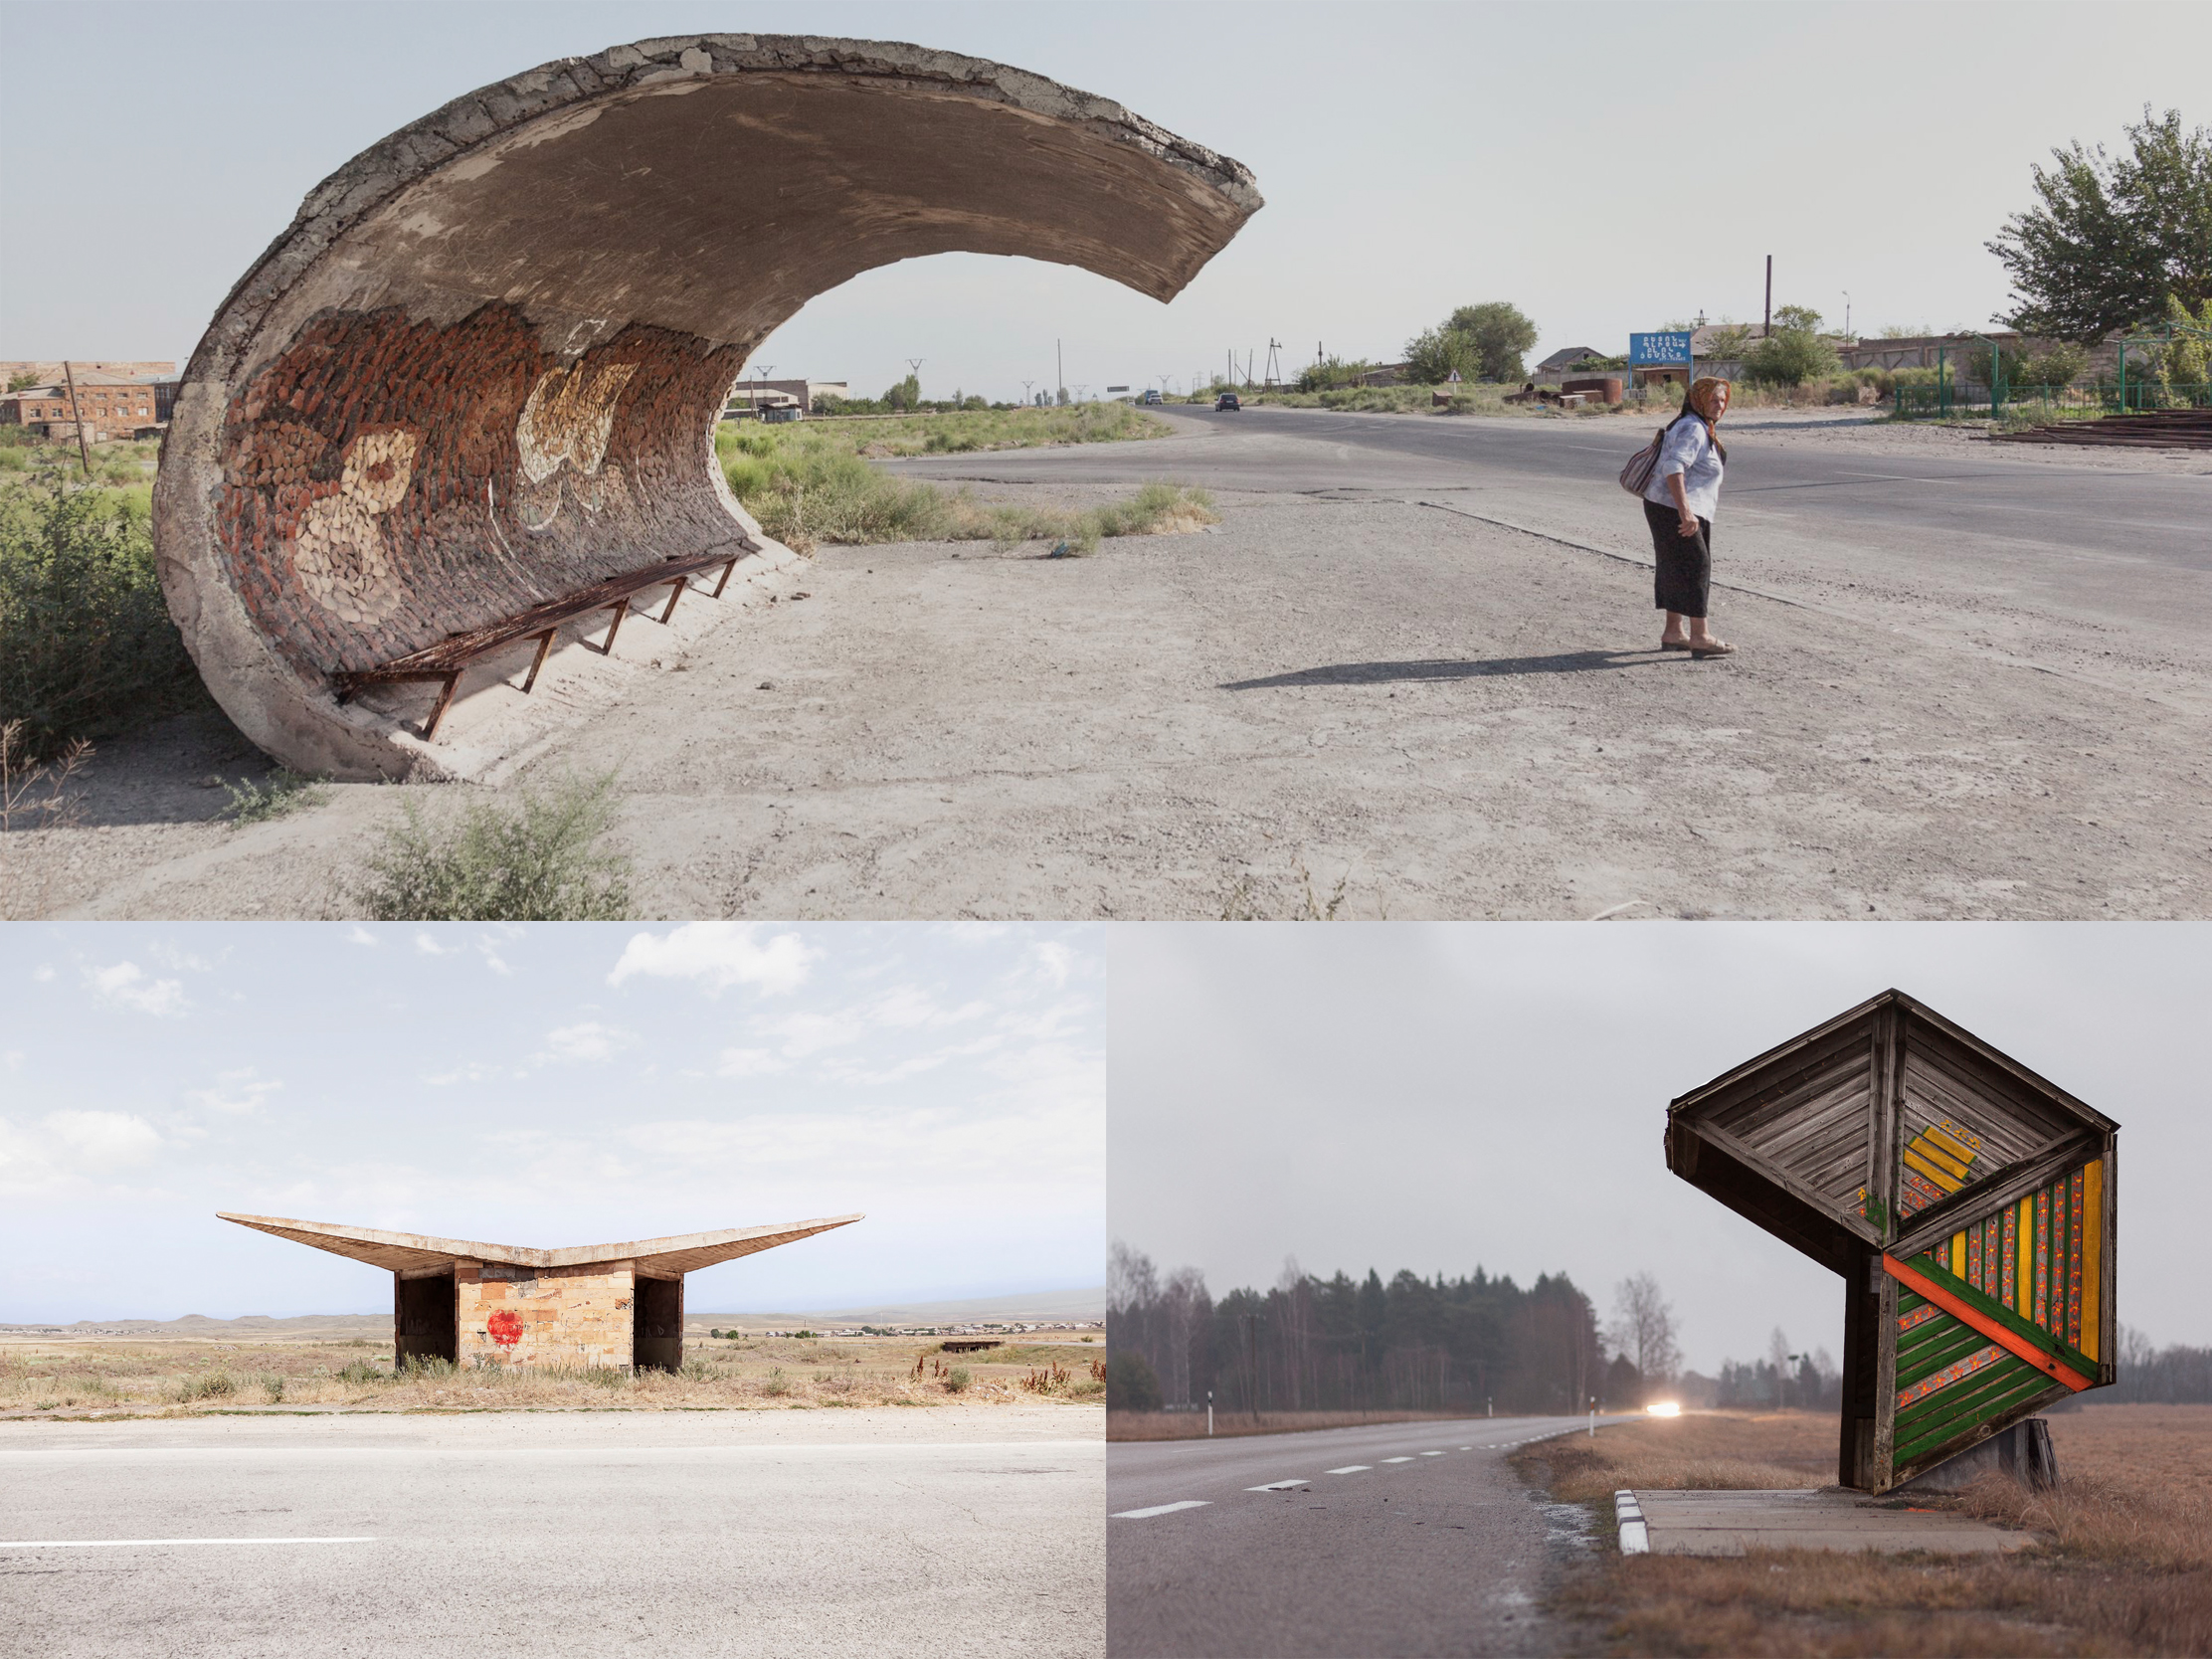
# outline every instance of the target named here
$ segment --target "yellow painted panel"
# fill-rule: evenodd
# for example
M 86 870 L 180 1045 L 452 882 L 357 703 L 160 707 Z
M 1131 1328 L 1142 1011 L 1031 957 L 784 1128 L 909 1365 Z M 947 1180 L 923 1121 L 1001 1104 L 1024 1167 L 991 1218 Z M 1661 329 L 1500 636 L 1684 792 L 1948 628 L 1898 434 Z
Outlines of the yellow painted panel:
M 2017 1263 L 2015 1312 L 2032 1319 L 2034 1267 L 2034 1201 L 2032 1196 L 2020 1200 L 2017 1211 Z
M 1934 1160 L 1962 1181 L 1975 1154 L 1936 1130 L 1931 1129 L 1926 1131 L 1911 1144 L 1911 1148 Z
M 2101 1327 L 2101 1248 L 2102 1238 L 2101 1207 L 2104 1161 L 2100 1159 L 2090 1163 L 2086 1170 L 2084 1212 L 2083 1308 L 2080 1351 L 2092 1360 L 2100 1359 L 2099 1342 Z
M 1902 1162 L 1927 1177 L 1946 1195 L 1960 1190 L 1964 1183 L 1933 1159 L 1923 1154 L 1917 1145 L 1907 1146 L 1902 1156 Z
M 1949 1255 L 1950 1269 L 1954 1276 L 1963 1278 L 1965 1273 L 1966 1242 L 1964 1232 L 1953 1235 L 1950 1241 Z

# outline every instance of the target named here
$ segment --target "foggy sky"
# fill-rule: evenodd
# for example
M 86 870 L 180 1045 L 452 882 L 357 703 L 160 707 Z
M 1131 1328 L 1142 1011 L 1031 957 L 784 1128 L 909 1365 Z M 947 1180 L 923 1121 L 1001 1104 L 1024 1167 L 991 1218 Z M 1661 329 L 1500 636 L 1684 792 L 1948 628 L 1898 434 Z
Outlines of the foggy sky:
M 1711 1375 L 1725 1358 L 1761 1358 L 1777 1325 L 1794 1348 L 1841 1355 L 1842 1281 L 1666 1171 L 1662 1142 L 1667 1101 L 1892 986 L 1909 993 L 2120 1123 L 2119 1316 L 2159 1343 L 2212 1343 L 2212 1298 L 2202 1277 L 2204 1185 L 2212 1166 L 2212 1111 L 2201 1063 L 2206 1010 L 2212 1007 L 2212 927 L 2187 923 L 1889 923 L 1176 925 L 1114 928 L 1110 934 L 1109 1219 L 1112 1233 L 1168 1268 L 1198 1265 L 1212 1293 L 1276 1283 L 1289 1255 L 1307 1272 L 1508 1273 L 1525 1285 L 1541 1272 L 1566 1270 L 1608 1317 L 1617 1281 L 1649 1269 L 1675 1305 L 1687 1364 Z

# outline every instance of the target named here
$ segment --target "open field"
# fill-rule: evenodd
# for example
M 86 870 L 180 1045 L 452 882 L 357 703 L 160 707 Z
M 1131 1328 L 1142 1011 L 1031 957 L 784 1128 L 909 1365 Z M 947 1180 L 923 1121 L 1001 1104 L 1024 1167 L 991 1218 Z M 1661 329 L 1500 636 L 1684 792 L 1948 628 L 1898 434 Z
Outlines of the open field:
M 716 454 L 732 489 L 772 536 L 803 553 L 822 543 L 868 544 L 910 540 L 989 541 L 1002 550 L 1040 540 L 1075 552 L 1092 552 L 1103 537 L 1188 531 L 1217 521 L 1208 497 L 1160 481 L 1147 482 L 1128 498 L 1083 508 L 981 499 L 968 489 L 895 476 L 871 464 L 877 460 L 1147 440 L 1171 436 L 1168 423 L 1118 402 L 1074 407 L 819 420 L 771 425 L 724 425 L 715 432 Z
M 1057 1401 L 1095 1404 L 1103 1397 L 1102 1346 L 1073 1336 L 1055 1342 L 1010 1337 L 1005 1348 L 947 1355 L 940 1339 L 868 1336 L 816 1339 L 749 1334 L 732 1339 L 687 1336 L 684 1367 L 679 1374 L 615 1370 L 457 1370 L 435 1364 L 395 1374 L 391 1346 L 366 1340 L 220 1343 L 21 1341 L 0 1345 L 0 1418 L 201 1414 L 245 1410 L 412 1411 L 576 1408 L 659 1410 L 980 1405 Z
M 1915 1497 L 1916 1506 L 1950 1508 L 2036 1533 L 2037 1545 L 2009 1556 L 1964 1559 L 1758 1551 L 1739 1559 L 1618 1555 L 1612 1548 L 1612 1493 L 1619 1488 L 1759 1489 L 1832 1484 L 1837 1426 L 1826 1413 L 1698 1413 L 1618 1427 L 1593 1447 L 1573 1438 L 1524 1448 L 1515 1462 L 1557 1500 L 1587 1505 L 1606 1548 L 1569 1570 L 1553 1597 L 1553 1611 L 1579 1633 L 1576 1650 L 1607 1654 L 1801 1656 L 2202 1654 L 2212 1651 L 2212 1405 L 2090 1405 L 2049 1418 L 2062 1478 L 2056 1492 L 2034 1495 L 2001 1477 L 1986 1477 L 1958 1498 Z

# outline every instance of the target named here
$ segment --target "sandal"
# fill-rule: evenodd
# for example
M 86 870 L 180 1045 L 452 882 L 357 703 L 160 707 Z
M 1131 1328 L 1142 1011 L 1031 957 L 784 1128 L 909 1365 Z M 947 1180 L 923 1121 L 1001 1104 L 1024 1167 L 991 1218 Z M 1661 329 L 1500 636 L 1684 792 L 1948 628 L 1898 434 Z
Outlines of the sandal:
M 1711 641 L 1704 645 L 1690 645 L 1688 647 L 1694 659 L 1700 659 L 1712 656 L 1723 656 L 1734 653 L 1735 648 L 1732 645 L 1722 641 Z
M 1687 640 L 1673 641 L 1663 639 L 1659 648 L 1665 651 L 1689 651 L 1692 647 Z

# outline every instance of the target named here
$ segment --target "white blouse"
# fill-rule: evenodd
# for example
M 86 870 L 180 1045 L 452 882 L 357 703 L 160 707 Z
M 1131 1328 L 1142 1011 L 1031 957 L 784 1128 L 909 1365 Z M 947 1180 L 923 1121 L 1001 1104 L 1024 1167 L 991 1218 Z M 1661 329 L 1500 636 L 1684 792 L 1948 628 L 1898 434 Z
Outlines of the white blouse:
M 1660 458 L 1643 492 L 1644 498 L 1666 507 L 1674 504 L 1667 484 L 1668 476 L 1681 472 L 1686 499 L 1692 513 L 1709 521 L 1716 518 L 1724 465 L 1703 419 L 1685 414 L 1670 428 L 1662 444 Z

